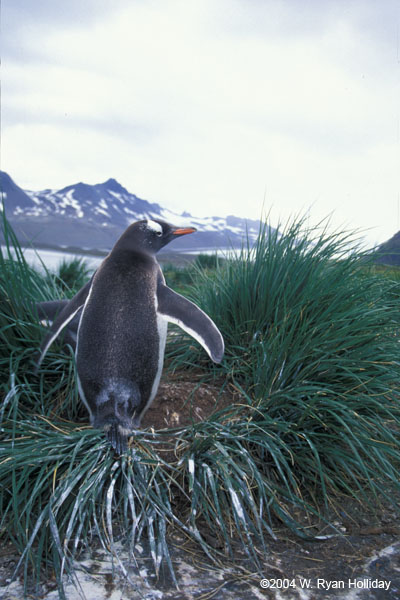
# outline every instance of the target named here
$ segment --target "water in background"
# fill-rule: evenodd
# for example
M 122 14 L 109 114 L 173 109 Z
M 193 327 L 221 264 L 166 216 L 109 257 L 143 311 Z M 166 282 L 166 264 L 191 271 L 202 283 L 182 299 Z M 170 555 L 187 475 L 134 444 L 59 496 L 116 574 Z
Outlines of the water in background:
M 64 260 L 69 261 L 78 258 L 82 258 L 90 269 L 95 270 L 100 264 L 104 260 L 105 256 L 97 256 L 81 254 L 76 254 L 62 251 L 39 249 L 25 248 L 23 251 L 26 261 L 35 268 L 40 271 L 44 271 L 43 263 L 49 271 L 56 271 L 58 267 Z M 198 254 L 218 255 L 227 258 L 241 251 L 237 249 L 225 249 L 202 249 L 182 252 L 182 257 L 194 256 Z M 161 252 L 157 259 L 163 263 L 168 255 L 167 251 L 164 258 Z M 4 255 L 6 255 L 6 248 L 1 246 Z M 180 253 L 176 253 L 178 257 Z
M 40 271 L 44 271 L 43 262 L 48 270 L 53 271 L 57 270 L 58 266 L 65 260 L 69 261 L 75 258 L 83 258 L 90 269 L 96 269 L 104 258 L 104 257 L 98 257 L 84 254 L 80 255 L 71 253 L 52 250 L 43 250 L 45 249 L 35 250 L 31 248 L 27 248 L 23 250 L 26 261 L 35 268 Z M 2 245 L 3 254 L 5 254 L 5 249 Z

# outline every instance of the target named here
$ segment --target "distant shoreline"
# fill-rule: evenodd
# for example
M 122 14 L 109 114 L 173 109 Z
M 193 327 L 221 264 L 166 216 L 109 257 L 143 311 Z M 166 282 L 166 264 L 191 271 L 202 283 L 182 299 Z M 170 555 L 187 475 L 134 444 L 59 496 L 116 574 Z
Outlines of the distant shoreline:
M 40 246 L 26 245 L 21 245 L 22 251 L 28 253 L 33 256 L 36 254 L 40 257 L 38 262 L 27 259 L 29 262 L 40 263 L 41 258 L 46 265 L 46 259 L 40 253 L 53 254 L 53 260 L 50 261 L 49 269 L 54 268 L 54 264 L 63 260 L 63 257 L 77 257 L 97 265 L 109 254 L 109 251 L 104 250 L 80 248 L 73 246 L 64 247 L 42 244 Z M 218 251 L 207 248 L 199 248 L 199 249 L 188 251 L 161 251 L 157 256 L 157 261 L 163 265 L 171 264 L 177 267 L 183 267 L 194 262 L 199 254 L 213 254 Z
M 58 246 L 49 244 L 31 245 L 25 245 L 20 242 L 21 250 L 45 251 L 54 251 L 52 252 L 71 254 L 83 256 L 106 257 L 112 249 L 83 248 L 75 246 Z M 167 257 L 180 257 L 192 262 L 198 254 L 212 254 L 220 252 L 225 253 L 223 252 L 237 251 L 237 248 L 220 248 L 198 247 L 200 248 L 186 249 L 180 251 L 162 250 L 157 254 L 158 259 L 165 263 Z

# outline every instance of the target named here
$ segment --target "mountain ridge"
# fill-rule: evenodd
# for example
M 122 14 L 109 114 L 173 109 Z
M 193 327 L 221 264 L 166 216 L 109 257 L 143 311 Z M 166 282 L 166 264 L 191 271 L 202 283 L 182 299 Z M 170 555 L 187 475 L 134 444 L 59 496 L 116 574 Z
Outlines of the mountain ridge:
M 108 251 L 130 223 L 146 218 L 159 218 L 180 226 L 189 225 L 196 227 L 197 235 L 177 240 L 174 244 L 176 251 L 192 251 L 241 246 L 248 235 L 251 242 L 256 239 L 260 226 L 260 221 L 229 215 L 225 217 L 196 217 L 185 211 L 180 214 L 173 212 L 157 203 L 152 203 L 131 193 L 114 178 L 92 185 L 81 182 L 69 185 L 58 190 L 46 189 L 38 191 L 22 190 L 7 173 L 0 171 L 2 195 L 7 217 L 14 229 L 21 245 L 32 244 L 36 246 L 62 248 L 74 246 L 87 249 Z
M 390 239 L 378 246 L 374 253 L 373 257 L 373 261 L 378 264 L 383 264 L 389 266 L 395 266 L 400 267 L 400 231 L 399 231 L 390 238 Z

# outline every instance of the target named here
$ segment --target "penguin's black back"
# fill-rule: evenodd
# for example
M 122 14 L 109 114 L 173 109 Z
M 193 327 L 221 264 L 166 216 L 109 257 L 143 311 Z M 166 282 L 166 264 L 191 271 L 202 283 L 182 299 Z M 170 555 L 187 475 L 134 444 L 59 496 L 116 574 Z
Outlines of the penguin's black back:
M 120 384 L 123 390 L 132 385 L 136 393 L 137 413 L 140 413 L 148 402 L 159 365 L 159 342 L 156 299 L 158 264 L 152 257 L 131 252 L 114 252 L 104 261 L 94 278 L 91 290 L 83 312 L 78 335 L 77 366 L 80 383 L 84 391 L 86 401 L 94 416 L 101 407 L 103 390 L 115 391 L 110 395 L 118 396 Z

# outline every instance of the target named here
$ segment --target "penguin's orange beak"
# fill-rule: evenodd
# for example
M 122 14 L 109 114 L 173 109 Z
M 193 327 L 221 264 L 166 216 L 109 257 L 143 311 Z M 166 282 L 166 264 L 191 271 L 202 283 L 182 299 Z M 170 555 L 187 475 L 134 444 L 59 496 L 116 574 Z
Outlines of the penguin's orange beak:
M 190 227 L 186 228 L 178 228 L 173 231 L 173 235 L 184 235 L 193 233 L 197 231 L 196 228 Z

